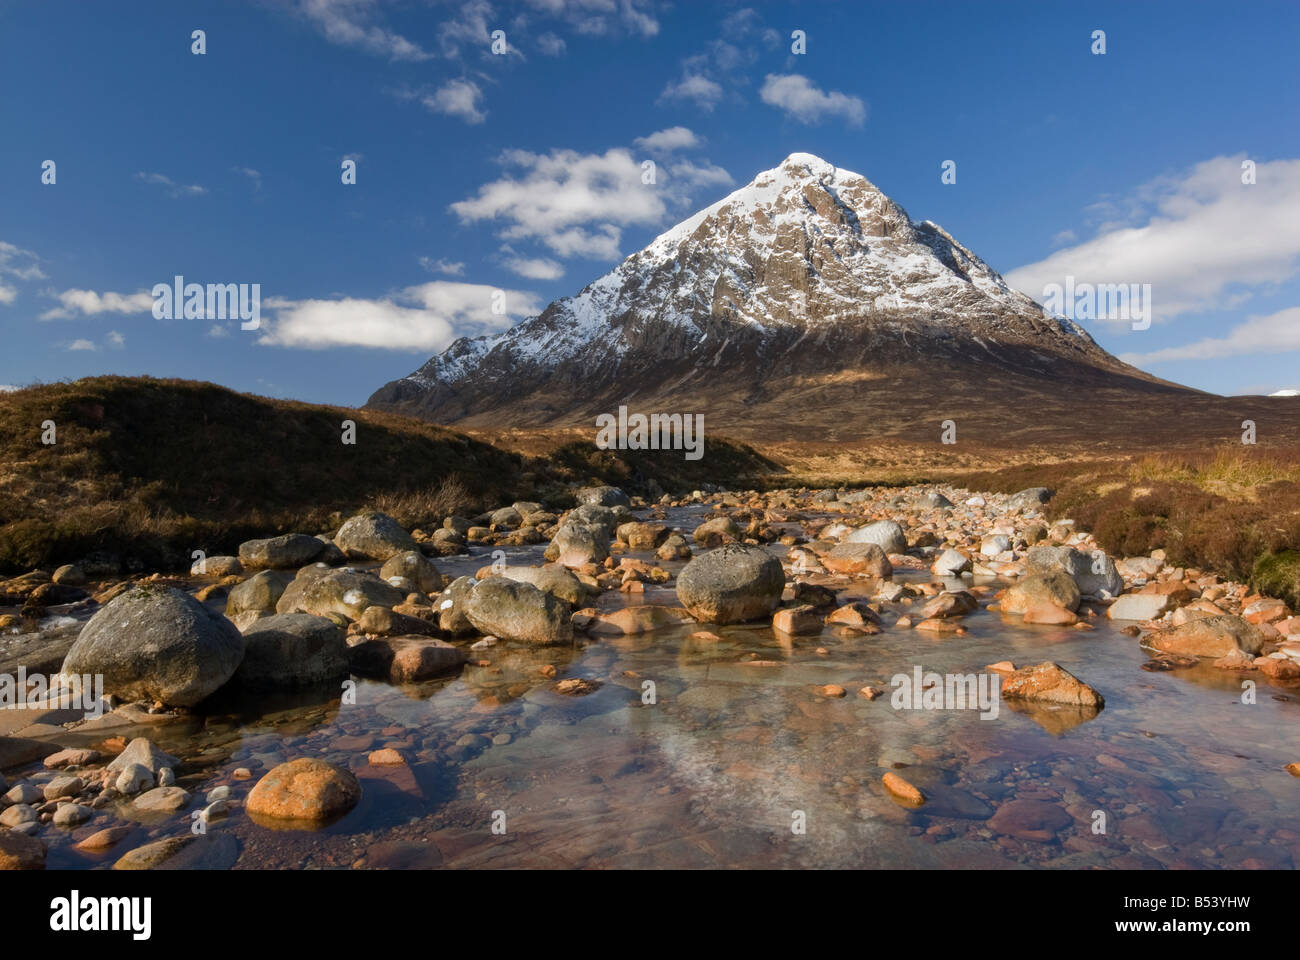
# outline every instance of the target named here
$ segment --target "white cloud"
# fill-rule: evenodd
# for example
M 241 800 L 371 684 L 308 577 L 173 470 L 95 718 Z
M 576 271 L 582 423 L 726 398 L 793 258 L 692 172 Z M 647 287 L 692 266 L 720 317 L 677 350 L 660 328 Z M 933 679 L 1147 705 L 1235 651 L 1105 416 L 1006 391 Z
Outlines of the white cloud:
M 565 40 L 554 33 L 548 31 L 538 36 L 536 42 L 539 49 L 543 54 L 550 56 L 559 56 L 565 53 L 567 46 Z
M 443 259 L 433 259 L 422 255 L 418 260 L 419 265 L 430 272 L 440 273 L 451 276 L 464 276 L 465 262 L 450 262 Z
M 152 312 L 154 300 L 151 294 L 143 291 L 132 294 L 123 294 L 112 292 L 98 293 L 90 290 L 70 289 L 54 295 L 61 305 L 40 315 L 40 320 L 63 319 L 77 314 L 88 316 L 104 313 L 136 314 Z
M 501 235 L 506 240 L 529 239 L 540 241 L 561 257 L 580 256 L 608 259 L 617 256 L 622 226 L 659 224 L 667 212 L 667 202 L 673 196 L 669 191 L 641 182 L 642 169 L 627 149 L 615 148 L 602 155 L 560 149 L 545 155 L 519 150 L 507 150 L 500 159 L 504 166 L 518 171 L 481 186 L 474 197 L 451 204 L 450 209 L 465 223 L 496 219 L 507 223 Z
M 433 54 L 424 50 L 417 44 L 382 26 L 370 23 L 378 7 L 376 0 L 298 0 L 297 11 L 315 25 L 329 42 L 358 49 L 394 61 L 422 61 L 432 58 Z
M 23 388 L 16 385 L 0 384 L 0 392 L 14 392 Z
M 106 337 L 107 343 L 114 348 L 122 348 L 125 344 L 125 338 L 123 334 L 115 330 L 109 331 Z
M 732 177 L 724 168 L 710 163 L 697 164 L 690 161 L 679 161 L 668 166 L 668 171 L 671 177 L 691 187 L 704 186 L 729 185 L 734 182 Z
M 1155 364 L 1177 360 L 1216 359 L 1231 356 L 1262 354 L 1269 355 L 1300 350 L 1300 307 L 1292 307 L 1268 315 L 1248 317 L 1246 321 L 1232 328 L 1224 337 L 1203 339 L 1184 345 L 1166 348 L 1146 353 L 1127 353 L 1120 358 L 1131 364 Z
M 235 172 L 247 177 L 253 182 L 255 190 L 260 190 L 262 185 L 262 176 L 261 172 L 253 168 L 241 167 L 236 166 L 231 168 L 232 172 Z
M 1293 397 L 1300 396 L 1300 390 L 1292 389 L 1282 389 L 1271 393 L 1267 395 L 1273 397 Z
M 660 26 L 654 12 L 654 0 L 527 0 L 529 6 L 543 15 L 564 19 L 570 26 L 581 34 L 601 36 L 613 33 L 621 28 L 628 33 L 645 37 L 652 37 L 658 34 Z
M 564 273 L 564 267 L 557 262 L 548 258 L 531 258 L 513 257 L 505 260 L 505 266 L 510 270 L 518 275 L 531 279 L 552 280 L 562 277 Z
M 434 112 L 459 117 L 469 124 L 482 124 L 487 116 L 479 107 L 479 102 L 483 96 L 480 88 L 470 80 L 454 79 L 447 82 L 435 92 L 421 97 L 422 104 Z
M 866 119 L 866 105 L 860 98 L 837 91 L 825 92 L 818 88 L 807 78 L 798 74 L 779 75 L 768 73 L 759 94 L 762 101 L 783 111 L 790 118 L 802 124 L 816 124 L 828 117 L 840 116 L 852 126 L 861 126 Z
M 230 335 L 230 331 L 229 327 L 218 323 L 211 326 L 208 331 L 206 336 L 216 339 L 225 338 Z
M 723 95 L 723 89 L 720 84 L 704 75 L 687 71 L 677 83 L 670 82 L 660 94 L 659 101 L 688 100 L 694 102 L 698 107 L 710 112 Z
M 1094 238 L 1007 273 L 1007 281 L 1033 298 L 1041 299 L 1048 284 L 1063 284 L 1067 275 L 1079 283 L 1151 283 L 1153 318 L 1161 322 L 1177 316 L 1239 305 L 1260 289 L 1267 289 L 1296 276 L 1300 263 L 1300 159 L 1257 163 L 1255 185 L 1241 183 L 1242 156 L 1209 159 L 1178 175 L 1162 177 L 1142 186 L 1122 203 L 1107 203 L 1108 210 L 1125 209 L 1124 222 L 1106 222 Z
M 541 305 L 534 293 L 514 290 L 499 291 L 491 286 L 447 281 L 434 281 L 409 287 L 394 295 L 374 300 L 347 297 L 335 300 L 292 301 L 276 297 L 263 302 L 275 315 L 262 321 L 265 332 L 258 341 L 265 344 L 316 349 L 340 346 L 354 346 L 430 353 L 441 351 L 458 337 L 509 328 L 514 321 L 540 313 Z M 505 314 L 493 313 L 494 294 L 504 293 Z
M 89 339 L 76 339 L 67 345 L 66 349 L 69 351 L 94 351 L 97 349 L 95 344 Z
M 700 140 L 694 132 L 682 126 L 673 126 L 633 140 L 636 146 L 652 154 L 667 154 L 677 150 L 691 149 L 700 145 Z
M 201 195 L 208 193 L 206 188 L 200 185 L 187 185 L 177 183 L 170 178 L 162 174 L 149 172 L 137 172 L 134 177 L 142 182 L 162 186 L 166 188 L 170 196 L 175 197 Z
M 3 278 L 10 277 L 16 280 L 25 280 L 44 279 L 45 275 L 38 266 L 39 258 L 32 252 L 6 242 L 0 241 L 0 305 L 13 304 L 19 295 L 19 288 L 11 283 L 3 282 Z

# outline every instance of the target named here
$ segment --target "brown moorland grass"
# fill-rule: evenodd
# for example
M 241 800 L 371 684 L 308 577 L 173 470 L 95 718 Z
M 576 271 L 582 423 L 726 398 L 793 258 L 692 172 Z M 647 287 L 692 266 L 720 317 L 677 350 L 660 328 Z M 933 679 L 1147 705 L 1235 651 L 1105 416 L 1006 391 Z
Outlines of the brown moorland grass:
M 531 455 L 403 415 L 290 401 L 239 393 L 217 385 L 185 380 L 107 376 L 35 386 L 0 395 L 0 571 L 15 572 L 104 554 L 123 559 L 132 570 L 185 568 L 194 549 L 212 554 L 233 551 L 242 540 L 294 531 L 329 532 L 363 506 L 386 510 L 407 527 L 435 523 L 455 512 L 473 513 L 517 499 L 542 500 L 555 507 L 572 503 L 571 483 L 622 483 L 634 492 L 650 492 L 650 478 L 673 490 L 714 473 L 762 471 L 772 466 L 748 447 L 710 438 L 709 462 L 685 462 L 679 451 L 597 451 L 589 439 L 568 438 L 563 445 Z M 354 421 L 356 444 L 343 444 L 343 422 Z M 43 423 L 53 421 L 56 443 L 42 444 Z
M 1049 486 L 1057 492 L 1047 507 L 1051 519 L 1071 518 L 1093 533 L 1107 551 L 1119 555 L 1140 555 L 1162 548 L 1174 564 L 1212 570 L 1248 582 L 1257 589 L 1300 605 L 1300 448 L 1227 445 L 1207 449 L 1170 451 L 1065 464 L 1027 465 L 966 475 L 955 479 L 969 488 L 1008 492 L 1031 486 Z

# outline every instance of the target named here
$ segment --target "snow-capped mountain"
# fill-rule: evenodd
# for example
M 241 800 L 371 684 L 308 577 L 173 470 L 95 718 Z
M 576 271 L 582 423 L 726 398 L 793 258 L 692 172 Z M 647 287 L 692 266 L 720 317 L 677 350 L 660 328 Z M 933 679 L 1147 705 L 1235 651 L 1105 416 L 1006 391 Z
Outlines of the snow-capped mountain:
M 619 406 L 702 411 L 723 415 L 716 427 L 743 436 L 772 416 L 810 423 L 858 398 L 878 401 L 880 390 L 933 389 L 954 377 L 1028 378 L 1058 383 L 1135 378 L 1150 385 L 1155 381 L 1107 354 L 1076 323 L 1051 316 L 933 222 L 916 222 L 865 178 L 806 153 L 796 153 L 752 182 L 673 227 L 574 296 L 561 299 L 501 335 L 458 340 L 415 372 L 376 391 L 367 405 L 470 426 L 542 426 L 578 424 Z

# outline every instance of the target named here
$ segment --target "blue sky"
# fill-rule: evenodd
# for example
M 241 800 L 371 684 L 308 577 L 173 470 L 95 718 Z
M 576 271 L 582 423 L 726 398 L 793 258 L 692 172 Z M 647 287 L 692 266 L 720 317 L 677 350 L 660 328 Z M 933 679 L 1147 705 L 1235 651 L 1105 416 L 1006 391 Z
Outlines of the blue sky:
M 1300 85 L 1296 81 L 1300 4 L 1115 3 L 659 3 L 648 0 L 524 0 L 514 3 L 339 0 L 96 3 L 0 1 L 0 316 L 8 348 L 0 359 L 0 385 L 113 373 L 196 378 L 270 395 L 357 405 L 382 383 L 410 372 L 457 336 L 495 331 L 580 288 L 675 222 L 800 150 L 865 175 L 918 219 L 932 219 L 1034 297 L 1064 273 L 1095 282 L 1152 283 L 1153 325 L 1144 331 L 1117 322 L 1083 321 L 1103 346 L 1167 378 L 1224 394 L 1300 388 Z M 261 284 L 262 329 L 197 319 L 155 319 L 149 290 L 179 274 L 188 282 Z M 621 190 L 646 158 L 657 161 L 658 191 Z M 356 184 L 341 183 L 343 159 L 356 159 Z M 491 53 L 491 31 L 504 30 L 507 53 Z M 957 183 L 941 183 L 943 161 L 956 161 Z M 805 31 L 806 53 L 792 54 L 792 31 Z M 493 291 L 505 290 L 505 315 L 491 312 Z M 1106 32 L 1106 54 L 1091 53 L 1096 29 Z M 1241 183 L 1242 161 L 1255 163 L 1255 183 Z M 191 53 L 196 29 L 205 31 L 206 53 Z M 45 160 L 55 161 L 55 184 L 41 183 Z

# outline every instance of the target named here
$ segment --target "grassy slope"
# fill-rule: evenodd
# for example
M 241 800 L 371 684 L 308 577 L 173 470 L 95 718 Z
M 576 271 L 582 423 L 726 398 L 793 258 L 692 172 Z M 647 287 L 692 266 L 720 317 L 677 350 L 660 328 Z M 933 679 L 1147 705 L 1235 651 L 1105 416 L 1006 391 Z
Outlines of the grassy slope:
M 1105 549 L 1118 555 L 1137 555 L 1164 548 L 1173 563 L 1213 570 L 1251 583 L 1254 587 L 1300 607 L 1300 526 L 1300 449 L 1289 447 L 1258 448 L 1240 445 L 1034 466 L 1024 465 L 963 475 L 955 479 L 967 488 L 1009 492 L 1031 486 L 1050 486 L 1058 492 L 1047 508 L 1052 519 L 1070 517 L 1095 534 Z
M 213 384 L 170 379 L 99 377 L 0 394 L 0 570 L 15 571 L 80 559 L 96 550 L 114 552 L 161 570 L 187 565 L 190 551 L 229 552 L 243 539 L 292 531 L 317 532 L 334 529 L 348 513 L 367 505 L 379 506 L 409 525 L 436 522 L 450 512 L 473 512 L 520 497 L 562 504 L 570 482 L 624 482 L 635 489 L 652 475 L 669 488 L 702 480 L 705 472 L 755 472 L 771 467 L 747 448 L 712 440 L 704 465 L 684 464 L 680 456 L 592 453 L 590 439 L 571 438 L 567 447 L 526 454 L 434 425 L 393 414 L 293 402 L 241 394 Z M 356 445 L 341 443 L 343 420 L 356 422 Z M 41 444 L 43 421 L 56 423 L 57 443 Z

